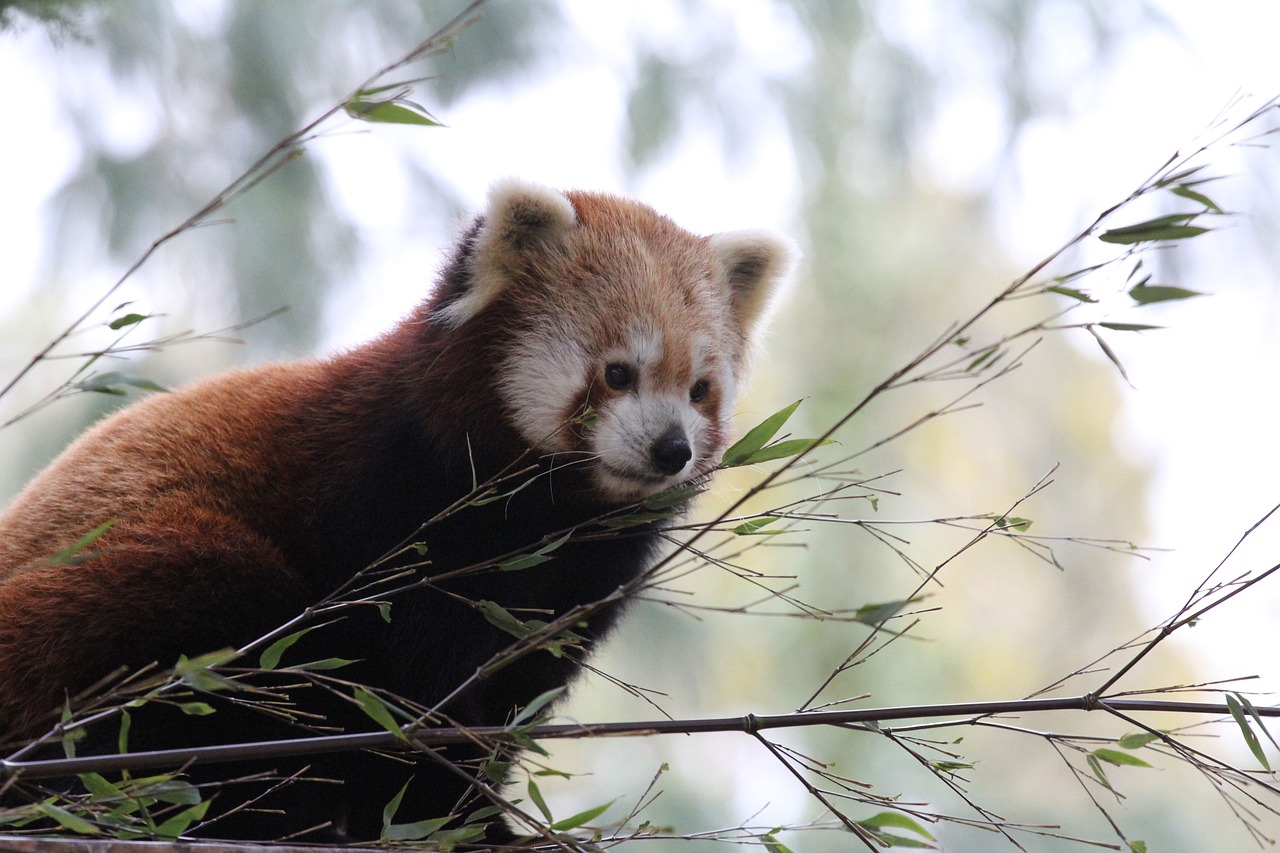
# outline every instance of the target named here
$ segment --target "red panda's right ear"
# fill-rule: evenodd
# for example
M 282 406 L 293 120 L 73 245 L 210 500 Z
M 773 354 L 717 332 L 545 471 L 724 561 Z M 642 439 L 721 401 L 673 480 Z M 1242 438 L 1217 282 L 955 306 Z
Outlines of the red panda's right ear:
M 474 239 L 471 263 L 471 277 L 464 294 L 443 307 L 435 314 L 446 326 L 457 327 L 477 314 L 496 299 L 508 285 L 523 253 L 556 244 L 578 224 L 572 202 L 563 193 L 540 185 L 512 178 L 496 182 L 490 190 L 488 205 Z

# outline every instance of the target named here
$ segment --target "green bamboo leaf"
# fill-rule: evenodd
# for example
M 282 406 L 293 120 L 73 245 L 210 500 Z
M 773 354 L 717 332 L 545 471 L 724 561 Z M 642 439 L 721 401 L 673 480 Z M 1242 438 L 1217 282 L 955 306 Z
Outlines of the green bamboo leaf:
M 531 778 L 527 784 L 528 793 L 530 798 L 542 814 L 545 820 L 550 824 L 553 820 L 552 814 L 535 782 Z
M 852 616 L 855 621 L 872 626 L 877 626 L 895 615 L 908 605 L 919 599 L 912 599 L 892 601 L 880 603 L 862 605 Z
M 185 702 L 178 705 L 183 714 L 190 716 L 207 716 L 215 713 L 215 709 L 207 703 L 201 702 Z
M 149 315 L 144 315 L 136 313 L 131 313 L 114 319 L 107 324 L 108 328 L 114 331 L 119 330 L 125 327 L 136 324 L 149 318 Z
M 1087 754 L 1086 759 L 1088 764 L 1097 779 L 1103 786 L 1109 790 L 1114 791 L 1102 768 L 1101 764 L 1098 758 L 1092 754 Z
M 1102 761 L 1118 766 L 1152 767 L 1149 763 L 1129 753 L 1107 748 L 1100 748 L 1093 751 L 1091 755 Z
M 518 619 L 500 605 L 495 602 L 487 600 L 476 601 L 476 606 L 480 609 L 486 620 L 496 627 L 520 639 L 529 635 L 533 629 L 526 623 Z
M 503 571 L 518 571 L 538 565 L 549 561 L 553 558 L 545 555 L 534 553 L 514 557 L 498 562 L 497 567 Z
M 1173 194 L 1196 202 L 1202 204 L 1212 212 L 1218 214 L 1225 214 L 1224 210 L 1207 196 L 1192 189 L 1190 185 L 1184 184 L 1180 184 L 1171 191 Z
M 116 519 L 112 519 L 101 524 L 89 531 L 69 546 L 57 552 L 49 558 L 49 565 L 58 565 L 75 564 L 92 557 L 94 552 L 86 553 L 87 549 L 92 545 L 114 526 Z
M 1180 213 L 1161 216 L 1136 224 L 1108 230 L 1099 236 L 1100 241 L 1114 244 L 1129 245 L 1144 242 L 1184 239 L 1196 236 L 1211 229 L 1188 224 L 1202 213 Z
M 1137 303 L 1144 305 L 1158 302 L 1191 298 L 1204 295 L 1203 293 L 1173 286 L 1163 285 L 1141 285 L 1130 289 L 1128 293 Z
M 1264 769 L 1270 771 L 1270 765 L 1258 739 L 1252 730 L 1245 716 L 1242 704 L 1235 695 L 1228 693 L 1224 697 L 1232 717 L 1240 729 L 1247 746 Z
M 567 688 L 564 685 L 544 692 L 531 701 L 514 717 L 509 725 L 513 727 L 518 727 L 527 720 L 534 718 L 540 710 L 563 694 Z
M 339 669 L 355 663 L 357 661 L 352 659 L 332 658 L 328 658 L 290 666 L 284 669 L 309 672 L 314 671 L 327 671 Z
M 819 442 L 811 438 L 785 440 L 770 444 L 757 451 L 740 464 L 756 464 L 783 458 L 793 457 L 816 447 L 832 444 L 833 440 L 829 439 Z
M 764 516 L 746 521 L 733 528 L 731 532 L 736 535 L 770 535 L 786 532 L 784 531 L 762 530 L 765 526 L 772 524 L 780 519 L 775 516 Z
M 1139 749 L 1154 741 L 1159 739 L 1159 735 L 1146 732 L 1129 734 L 1125 735 L 1118 739 L 1117 744 L 1123 749 L 1134 750 Z
M 793 853 L 788 847 L 777 840 L 775 834 L 783 829 L 779 827 L 772 831 L 761 836 L 759 840 L 762 846 L 766 849 L 767 853 Z
M 384 807 L 382 816 L 383 830 L 384 835 L 391 825 L 406 792 L 409 783 L 407 780 L 394 797 Z
M 750 430 L 724 453 L 721 466 L 725 468 L 735 467 L 745 464 L 755 453 L 763 448 L 778 432 L 802 402 L 798 400 L 770 416 Z
M 406 842 L 423 840 L 431 836 L 449 823 L 452 818 L 448 816 L 430 819 L 404 824 L 392 824 L 384 827 L 381 838 L 385 842 Z
M 269 671 L 277 667 L 284 652 L 312 630 L 315 626 L 302 629 L 276 641 L 261 653 L 259 660 L 259 668 Z
M 99 835 L 103 831 L 89 821 L 51 803 L 47 802 L 36 803 L 36 810 L 45 816 L 52 819 L 63 828 L 78 834 L 89 835 Z
M 1254 720 L 1258 726 L 1276 748 L 1280 750 L 1280 745 L 1267 728 L 1261 716 L 1254 705 L 1247 697 L 1242 694 L 1236 693 L 1235 696 L 1240 701 L 1244 708 Z
M 605 804 L 586 810 L 557 822 L 550 824 L 550 829 L 559 832 L 571 830 L 590 822 L 610 808 L 616 800 L 611 800 Z
M 1165 327 L 1153 325 L 1111 322 L 1100 322 L 1096 324 L 1103 328 L 1114 331 L 1142 331 L 1163 329 Z
M 1085 303 L 1097 303 L 1096 299 L 1079 290 L 1062 286 L 1048 286 L 1045 291 L 1069 297 Z
M 907 830 L 920 836 L 925 839 L 932 841 L 937 840 L 916 821 L 910 817 L 899 812 L 885 811 L 871 817 L 857 822 L 861 826 L 874 830 L 882 830 L 888 828 Z
M 353 694 L 362 711 L 386 730 L 392 733 L 402 740 L 407 742 L 407 737 L 395 719 L 390 706 L 382 698 L 362 687 L 356 687 Z
M 660 492 L 645 499 L 642 504 L 645 509 L 652 511 L 663 510 L 683 505 L 706 490 L 704 486 L 697 484 L 688 484 Z
M 192 824 L 203 819 L 211 801 L 206 801 L 188 807 L 169 818 L 156 827 L 155 834 L 168 838 L 176 838 L 186 832 Z
M 384 100 L 380 101 L 366 100 L 356 97 L 344 104 L 344 109 L 353 119 L 376 123 L 389 123 L 425 126 L 443 126 L 435 119 L 421 106 L 411 101 L 403 99 Z

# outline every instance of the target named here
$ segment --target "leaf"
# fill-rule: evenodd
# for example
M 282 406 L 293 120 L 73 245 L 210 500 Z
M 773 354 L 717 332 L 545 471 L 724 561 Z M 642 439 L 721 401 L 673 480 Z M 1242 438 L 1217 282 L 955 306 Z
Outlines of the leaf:
M 605 804 L 586 810 L 557 822 L 550 824 L 550 829 L 558 832 L 574 829 L 593 820 L 609 809 L 616 800 L 611 800 Z
M 1100 322 L 1096 324 L 1103 328 L 1114 331 L 1136 331 L 1159 330 L 1165 328 L 1160 326 L 1141 324 L 1110 322 Z
M 1190 185 L 1186 184 L 1180 184 L 1171 191 L 1173 194 L 1196 202 L 1202 204 L 1212 212 L 1218 214 L 1224 214 L 1223 209 L 1206 196 L 1192 189 Z
M 92 835 L 99 835 L 102 831 L 96 826 L 87 820 L 48 802 L 41 802 L 36 804 L 36 810 L 45 816 L 54 820 L 63 828 L 79 834 Z
M 380 615 L 384 622 L 389 624 L 391 621 L 391 602 L 380 602 L 377 606 Z
M 167 389 L 150 380 L 117 371 L 110 371 L 90 376 L 71 386 L 78 391 L 110 394 L 122 397 L 126 392 L 122 386 L 129 386 L 144 390 L 163 392 Z
M 907 605 L 918 599 L 910 599 L 863 605 L 853 615 L 854 621 L 873 626 L 877 626 L 895 615 Z
M 207 692 L 214 692 L 225 689 L 238 689 L 238 684 L 209 670 L 234 660 L 238 655 L 235 649 L 228 648 L 207 653 L 191 658 L 181 655 L 174 667 L 174 673 L 183 682 L 194 688 Z
M 1158 302 L 1191 298 L 1204 295 L 1203 293 L 1173 286 L 1163 285 L 1140 285 L 1129 290 L 1129 295 L 1138 303 L 1144 305 Z
M 122 712 L 117 737 L 117 753 L 124 754 L 128 752 L 128 742 L 132 721 L 132 716 L 127 710 Z
M 1128 845 L 1131 853 L 1147 853 L 1148 848 L 1146 842 L 1142 840 L 1132 840 Z
M 727 468 L 742 465 L 769 442 L 778 432 L 798 407 L 802 401 L 798 400 L 770 416 L 750 430 L 723 454 L 721 466 Z
M 1127 372 L 1116 354 L 1101 336 L 1097 332 L 1092 326 L 1088 326 L 1087 329 L 1099 345 L 1105 355 L 1117 369 L 1124 380 L 1129 383 Z
M 810 438 L 786 440 L 771 444 L 754 453 L 740 464 L 756 464 L 781 458 L 791 457 L 814 448 L 834 443 L 831 439 L 820 441 Z
M 704 486 L 697 484 L 686 484 L 650 496 L 643 501 L 644 508 L 651 511 L 663 510 L 682 505 L 707 490 Z
M 1087 763 L 1100 783 L 1109 790 L 1114 791 L 1102 768 L 1101 764 L 1098 758 L 1091 753 L 1086 756 Z
M 914 833 L 928 840 L 937 840 L 916 821 L 903 813 L 887 811 L 857 822 L 861 826 L 868 829 L 877 830 L 888 828 L 903 829 Z
M 731 530 L 733 534 L 741 536 L 746 535 L 768 535 L 782 533 L 786 531 L 769 531 L 760 529 L 779 520 L 777 516 L 763 516 L 758 518 L 750 519 L 738 525 Z
M 190 716 L 205 716 L 215 714 L 215 709 L 207 703 L 201 702 L 185 702 L 178 705 L 183 714 Z
M 131 313 L 114 319 L 107 324 L 108 328 L 114 331 L 119 330 L 127 326 L 135 324 L 150 318 L 149 315 L 144 315 L 136 313 Z
M 407 737 L 393 716 L 390 705 L 378 696 L 362 687 L 356 687 L 353 694 L 362 711 L 385 729 L 395 735 L 401 740 L 407 742 Z
M 563 694 L 567 688 L 563 685 L 542 693 L 530 702 L 514 717 L 509 725 L 513 727 L 519 726 L 527 720 L 533 719 L 541 709 Z
M 428 819 L 405 824 L 394 824 L 384 827 L 381 840 L 387 842 L 395 842 L 416 841 L 425 839 L 438 831 L 453 819 L 448 816 L 438 818 Z
M 1125 735 L 1118 739 L 1117 745 L 1123 749 L 1134 750 L 1139 749 L 1154 741 L 1159 739 L 1159 735 L 1147 732 L 1129 734 Z
M 856 821 L 857 825 L 867 830 L 886 847 L 922 849 L 933 849 L 933 846 L 925 841 L 883 831 L 887 828 L 904 829 L 913 832 L 930 841 L 936 840 L 915 821 L 904 814 L 893 812 L 884 812 L 860 821 Z
M 97 773 L 84 773 L 77 777 L 86 790 L 96 799 L 114 799 L 123 798 L 124 794 L 118 786 Z
M 1045 291 L 1069 297 L 1085 303 L 1096 303 L 1097 300 L 1082 291 L 1062 286 L 1055 285 L 1047 287 Z
M 313 629 L 314 626 L 297 631 L 276 641 L 261 653 L 259 660 L 259 667 L 264 670 L 272 670 L 277 667 L 285 651 Z
M 563 535 L 533 552 L 504 560 L 497 564 L 499 569 L 505 571 L 515 571 L 531 567 L 548 561 L 553 558 L 547 555 L 559 548 L 569 540 L 575 531 L 571 529 Z
M 1101 241 L 1114 244 L 1131 245 L 1136 243 L 1190 238 L 1206 232 L 1211 229 L 1188 224 L 1202 213 L 1192 213 L 1170 214 L 1132 225 L 1108 230 L 1098 236 Z
M 327 671 L 339 669 L 355 663 L 357 661 L 352 659 L 332 658 L 328 658 L 301 664 L 292 665 L 284 669 L 308 672 L 317 671 Z
M 94 555 L 83 553 L 115 525 L 117 519 L 111 519 L 97 526 L 81 537 L 71 545 L 57 552 L 49 558 L 49 565 L 62 565 L 78 563 Z
M 407 780 L 394 797 L 384 807 L 382 816 L 383 830 L 384 835 L 389 828 L 406 792 L 409 783 Z
M 553 820 L 552 814 L 544 799 L 541 794 L 540 790 L 534 781 L 530 779 L 527 784 L 527 788 L 530 798 L 542 814 L 545 820 L 550 824 Z
M 356 97 L 344 104 L 344 109 L 349 116 L 358 120 L 376 123 L 386 123 L 428 126 L 443 126 L 435 119 L 420 105 L 404 99 L 397 99 L 376 101 L 363 99 Z
M 205 801 L 188 807 L 167 819 L 157 827 L 155 831 L 158 835 L 169 838 L 176 838 L 181 835 L 195 822 L 203 819 L 211 801 Z
M 475 603 L 479 608 L 487 621 L 507 633 L 520 639 L 527 637 L 533 629 L 528 625 L 517 618 L 496 602 L 485 600 L 480 600 Z
M 1118 766 L 1130 766 L 1151 768 L 1150 764 L 1139 758 L 1127 752 L 1106 748 L 1100 748 L 1093 751 L 1091 755 L 1102 761 Z
M 1280 745 L 1270 733 L 1253 703 L 1245 695 L 1237 693 L 1235 696 L 1240 701 L 1244 708 L 1253 718 L 1257 724 L 1273 745 L 1280 749 Z
M 765 847 L 767 853 L 793 853 L 790 849 L 776 839 L 775 833 L 782 830 L 781 826 L 759 837 L 760 844 Z
M 1248 747 L 1263 768 L 1269 771 L 1271 768 L 1259 741 L 1244 715 L 1242 704 L 1236 695 L 1228 693 L 1224 695 L 1227 704 L 1231 715 L 1240 729 L 1243 737 Z

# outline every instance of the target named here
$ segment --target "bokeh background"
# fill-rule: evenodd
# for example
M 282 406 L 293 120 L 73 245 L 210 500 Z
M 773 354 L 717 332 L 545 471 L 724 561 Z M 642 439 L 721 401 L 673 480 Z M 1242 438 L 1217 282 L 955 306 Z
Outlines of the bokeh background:
M 448 127 L 427 129 L 335 122 L 294 161 L 206 226 L 169 243 L 112 300 L 151 314 L 147 334 L 216 330 L 288 304 L 289 312 L 243 332 L 244 344 L 194 343 L 111 366 L 173 385 L 238 364 L 342 349 L 386 327 L 423 296 L 459 222 L 499 176 L 636 195 L 696 232 L 767 226 L 794 236 L 807 258 L 776 321 L 752 391 L 740 404 L 740 428 L 803 396 L 796 433 L 819 431 L 918 350 L 1088 224 L 1202 132 L 1242 92 L 1253 107 L 1280 92 L 1272 4 L 1183 0 L 705 0 L 493 0 L 449 52 L 424 66 L 414 96 Z M 885 475 L 879 502 L 840 506 L 847 516 L 897 522 L 1003 512 L 1055 466 L 1054 484 L 1018 510 L 1043 535 L 1108 538 L 1159 548 L 1138 557 L 1062 544 L 1059 570 L 1008 543 L 990 542 L 950 564 L 912 635 L 834 681 L 819 702 L 866 694 L 863 706 L 1017 698 L 1034 692 L 1170 616 L 1248 527 L 1276 503 L 1278 152 L 1261 144 L 1212 152 L 1213 199 L 1238 214 L 1223 228 L 1150 261 L 1163 280 L 1214 295 L 1114 317 L 1169 326 L 1158 332 L 1110 338 L 1130 377 L 1127 383 L 1086 333 L 1051 335 L 1016 372 L 982 392 L 980 407 L 935 422 L 857 461 L 862 475 Z M 18 6 L 0 5 L 0 75 L 10 99 L 0 140 L 0 381 L 6 381 L 168 229 L 187 217 L 271 146 L 446 22 L 463 3 L 200 0 L 180 3 L 29 4 L 61 18 L 42 23 Z M 867 633 L 856 623 L 688 610 L 664 600 L 733 609 L 759 594 L 729 573 L 706 570 L 641 603 L 594 663 L 618 679 L 656 691 L 651 701 L 672 717 L 786 713 L 802 704 Z M 618 797 L 609 817 L 622 817 L 665 761 L 659 796 L 642 817 L 685 833 L 823 822 L 823 810 L 765 750 L 742 734 L 555 745 L 551 764 L 576 776 L 539 782 L 559 817 Z M 938 734 L 977 766 L 964 773 L 970 798 L 1013 822 L 1062 826 L 1047 832 L 1122 844 L 1053 750 L 1033 735 L 955 730 Z M 1124 800 L 1094 786 L 1127 837 L 1160 851 L 1250 850 L 1251 833 L 1206 779 L 1155 757 L 1159 769 L 1112 768 Z M 1271 704 L 1280 595 L 1264 585 L 1173 640 L 1120 686 L 1138 689 L 1259 675 L 1236 686 Z M 798 581 L 797 596 L 833 611 L 902 597 L 917 579 L 905 562 L 857 526 L 815 524 L 750 556 L 751 568 Z M 867 733 L 801 730 L 777 738 L 884 796 L 973 819 L 979 816 L 905 754 Z M 74 435 L 120 400 L 84 394 L 6 426 L 0 436 L 0 496 L 10 497 Z M 928 385 L 885 398 L 838 436 L 845 451 L 873 443 L 946 398 Z M 595 721 L 649 719 L 659 710 L 595 676 L 578 682 L 563 717 Z M 914 560 L 933 567 L 968 537 L 935 524 L 894 526 Z M 2 423 L 63 380 L 77 361 L 43 363 L 0 401 Z M 947 851 L 1014 849 L 998 835 L 954 824 L 929 825 Z M 1228 565 L 1227 576 L 1270 566 L 1280 539 L 1265 526 Z M 1120 735 L 1117 723 L 1066 715 L 1016 721 L 1028 729 Z M 782 833 L 796 852 L 859 849 L 847 833 Z M 1200 745 L 1251 768 L 1256 764 L 1229 725 Z M 1042 835 L 1021 834 L 1027 850 L 1092 849 Z M 724 478 L 708 512 L 751 484 L 742 475 Z M 1257 805 L 1252 826 L 1276 839 L 1280 818 Z M 68 353 L 105 341 L 101 326 L 72 340 Z M 1098 682 L 1082 677 L 1063 691 L 1081 693 Z M 855 819 L 882 810 L 849 803 Z M 690 840 L 642 844 L 701 849 Z M 1007 320 L 1038 319 L 1043 304 Z

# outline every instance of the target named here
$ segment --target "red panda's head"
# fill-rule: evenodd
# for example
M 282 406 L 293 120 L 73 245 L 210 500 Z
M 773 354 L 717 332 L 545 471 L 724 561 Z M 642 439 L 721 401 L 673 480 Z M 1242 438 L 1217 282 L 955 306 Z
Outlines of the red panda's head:
M 786 241 L 762 232 L 731 232 L 704 237 L 691 234 L 643 204 L 607 195 L 559 191 L 508 180 L 493 187 L 488 208 L 470 234 L 465 274 L 437 304 L 433 319 L 454 330 L 472 322 L 490 324 L 489 335 L 499 335 L 496 383 L 509 422 L 530 447 L 561 465 L 585 466 L 600 499 L 632 501 L 712 471 L 727 445 L 731 413 L 764 318 L 792 264 L 793 253 Z

